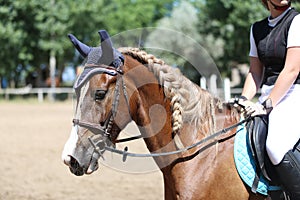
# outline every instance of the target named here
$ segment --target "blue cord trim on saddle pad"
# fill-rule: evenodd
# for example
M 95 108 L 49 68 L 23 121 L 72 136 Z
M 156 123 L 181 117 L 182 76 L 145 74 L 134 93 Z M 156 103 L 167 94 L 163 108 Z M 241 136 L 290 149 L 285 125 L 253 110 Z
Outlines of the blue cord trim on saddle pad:
M 255 176 L 255 168 L 256 170 L 254 158 L 251 153 L 250 147 L 247 144 L 247 133 L 246 129 L 244 125 L 240 125 L 237 130 L 238 130 L 236 136 L 235 135 L 234 150 L 234 158 L 236 167 L 239 174 L 241 178 L 250 188 L 252 187 Z M 276 190 L 280 190 L 280 188 L 275 186 L 271 186 L 269 185 L 269 181 L 267 180 L 262 176 L 261 175 L 257 190 L 257 192 L 264 195 L 268 195 L 268 190 L 272 191 Z

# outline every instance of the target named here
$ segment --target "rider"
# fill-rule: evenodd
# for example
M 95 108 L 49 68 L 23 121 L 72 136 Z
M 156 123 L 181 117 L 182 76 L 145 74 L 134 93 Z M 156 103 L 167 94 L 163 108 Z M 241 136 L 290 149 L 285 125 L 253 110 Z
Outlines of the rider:
M 270 11 L 270 16 L 252 25 L 250 33 L 250 69 L 245 82 L 239 102 L 246 109 L 246 116 L 252 116 L 269 114 L 269 127 L 266 145 L 267 152 L 271 161 L 275 166 L 277 172 L 285 189 L 289 194 L 292 200 L 296 199 L 300 200 L 300 147 L 299 143 L 300 133 L 299 127 L 300 99 L 300 22 L 300 15 L 291 6 L 291 0 L 262 0 L 263 5 Z M 261 95 L 259 99 L 260 104 L 255 104 L 250 101 L 255 95 L 257 91 L 261 86 Z

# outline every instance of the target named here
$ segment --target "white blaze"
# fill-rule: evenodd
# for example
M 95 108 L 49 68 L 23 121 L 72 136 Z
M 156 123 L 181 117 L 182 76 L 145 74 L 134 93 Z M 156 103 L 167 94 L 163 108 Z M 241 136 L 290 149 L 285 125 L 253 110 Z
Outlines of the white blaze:
M 72 156 L 76 147 L 76 144 L 78 140 L 78 136 L 77 131 L 78 133 L 78 127 L 76 124 L 74 127 L 73 125 L 70 136 L 67 141 L 64 147 L 62 154 L 62 160 L 66 162 L 67 164 L 70 161 L 70 157 L 68 156 Z
M 78 139 L 78 125 L 73 125 L 72 128 L 71 133 L 64 147 L 62 154 L 62 159 L 67 165 L 70 161 L 70 156 L 73 156 L 76 146 Z M 79 101 L 77 102 L 75 114 L 75 118 L 80 120 L 81 118 L 81 112 L 80 107 L 87 92 L 89 87 L 89 82 L 87 82 L 81 89 Z

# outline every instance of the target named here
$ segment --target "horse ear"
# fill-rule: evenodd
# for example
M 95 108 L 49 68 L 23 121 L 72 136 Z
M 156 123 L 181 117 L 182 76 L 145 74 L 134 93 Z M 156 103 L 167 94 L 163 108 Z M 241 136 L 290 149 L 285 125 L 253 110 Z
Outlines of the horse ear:
M 114 58 L 114 50 L 113 48 L 111 39 L 109 35 L 106 30 L 99 30 L 98 33 L 100 35 L 101 43 L 101 47 L 102 51 L 101 60 L 103 63 L 104 64 L 109 65 L 113 62 Z
M 87 45 L 79 41 L 74 35 L 70 34 L 68 34 L 68 36 L 71 41 L 75 47 L 84 58 L 86 58 L 90 51 L 91 51 L 91 47 L 90 47 Z

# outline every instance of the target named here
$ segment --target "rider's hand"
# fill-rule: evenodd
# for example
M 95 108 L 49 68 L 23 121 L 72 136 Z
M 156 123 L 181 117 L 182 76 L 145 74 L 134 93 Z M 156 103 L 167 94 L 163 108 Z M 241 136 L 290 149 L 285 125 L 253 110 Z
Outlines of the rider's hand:
M 267 113 L 267 111 L 263 105 L 258 103 L 254 103 L 249 100 L 244 100 L 246 101 L 240 101 L 239 104 L 244 110 L 244 114 L 243 112 L 245 118 L 246 118 L 250 116 L 252 117 L 260 115 L 266 115 Z
M 239 106 L 241 109 L 245 118 L 252 116 L 250 117 L 252 117 L 260 115 L 265 115 L 270 113 L 273 107 L 272 108 L 272 104 L 271 99 L 267 99 L 266 101 L 261 104 L 252 102 L 246 98 L 242 96 L 243 97 L 234 98 L 229 100 L 229 103 L 235 104 Z

